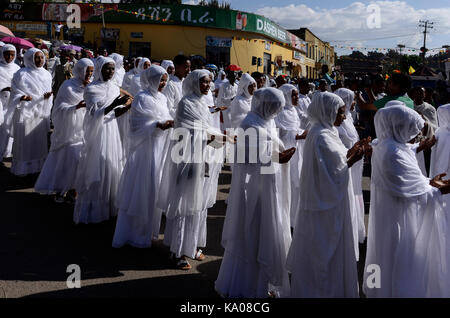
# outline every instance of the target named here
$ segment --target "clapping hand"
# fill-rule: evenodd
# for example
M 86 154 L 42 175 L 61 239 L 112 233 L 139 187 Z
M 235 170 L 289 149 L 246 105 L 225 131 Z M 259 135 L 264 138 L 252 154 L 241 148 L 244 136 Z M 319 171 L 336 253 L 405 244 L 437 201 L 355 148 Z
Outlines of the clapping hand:
M 168 120 L 162 123 L 158 123 L 157 126 L 159 128 L 163 130 L 165 130 L 173 127 L 174 123 L 174 121 L 172 120 Z
M 419 146 L 416 151 L 418 153 L 424 150 L 429 149 L 433 147 L 437 141 L 437 140 L 433 134 L 433 137 L 429 138 L 426 139 L 420 142 Z
M 280 153 L 279 154 L 279 163 L 282 164 L 286 163 L 291 159 L 294 154 L 296 150 L 295 146 Z
M 84 100 L 81 101 L 77 104 L 76 109 L 80 109 L 81 108 L 86 107 L 86 102 L 85 104 Z
M 440 189 L 441 193 L 444 194 L 449 194 L 450 192 L 450 180 L 445 180 L 441 179 L 445 176 L 446 176 L 446 173 L 443 173 L 436 176 L 432 179 L 430 181 L 430 185 L 439 189 Z
M 22 101 L 32 101 L 32 97 L 27 95 L 23 95 L 20 99 Z
M 297 134 L 295 138 L 297 140 L 299 140 L 306 139 L 308 132 L 306 129 L 301 135 Z

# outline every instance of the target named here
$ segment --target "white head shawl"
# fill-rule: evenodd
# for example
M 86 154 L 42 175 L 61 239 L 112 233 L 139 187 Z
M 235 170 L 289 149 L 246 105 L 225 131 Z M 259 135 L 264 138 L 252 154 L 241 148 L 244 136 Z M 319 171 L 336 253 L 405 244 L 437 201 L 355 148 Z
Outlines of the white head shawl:
M 424 121 L 418 113 L 408 107 L 402 106 L 391 106 L 389 107 L 385 107 L 377 111 L 374 120 L 377 137 L 380 141 L 387 139 L 392 139 L 398 143 L 405 144 L 418 135 L 421 130 L 424 126 Z
M 275 120 L 278 127 L 284 130 L 295 131 L 300 132 L 300 121 L 297 112 L 292 104 L 292 92 L 298 88 L 290 84 L 284 84 L 278 89 L 283 92 L 286 103 L 283 109 L 278 115 Z
M 115 67 L 115 63 L 113 59 L 109 57 L 100 56 L 95 60 L 94 71 L 94 80 L 104 82 L 102 75 L 102 69 L 105 64 L 109 63 L 113 63 Z
M 255 92 L 252 101 L 252 105 L 251 112 L 255 113 L 264 120 L 268 121 L 275 118 L 282 109 L 285 104 L 285 99 L 282 92 L 280 90 L 273 88 L 269 88 L 265 89 L 260 89 Z
M 32 69 L 38 69 L 38 67 L 36 66 L 34 58 L 35 58 L 35 53 L 36 55 L 39 51 L 44 57 L 44 65 L 45 63 L 45 57 L 44 53 L 40 50 L 36 48 L 31 48 L 27 50 L 27 51 L 24 55 L 24 63 L 25 67 Z
M 292 94 L 293 90 L 298 90 L 294 85 L 288 84 L 283 84 L 279 89 L 283 92 L 286 102 L 286 106 L 284 107 L 291 107 L 295 106 L 292 104 Z
M 164 74 L 168 75 L 167 71 L 162 67 L 157 65 L 153 65 L 148 68 L 149 69 L 144 70 L 140 77 L 141 77 L 141 85 L 142 89 L 148 91 L 152 96 L 156 96 L 157 95 L 160 82 Z
M 0 48 L 0 90 L 6 87 L 10 87 L 12 78 L 15 72 L 17 72 L 20 68 L 15 62 L 14 64 L 15 58 L 12 62 L 8 63 L 6 61 L 4 58 L 4 53 L 10 51 L 14 51 L 15 55 L 17 55 L 16 53 L 16 49 L 13 45 L 9 44 L 6 44 Z M 6 105 L 3 106 L 6 108 Z
M 168 68 L 171 67 L 175 68 L 173 61 L 169 60 L 163 60 L 161 63 L 161 67 L 162 67 L 167 71 Z
M 116 71 L 122 67 L 123 65 L 123 60 L 124 56 L 117 53 L 113 53 L 108 56 L 114 60 L 116 68 Z
M 151 62 L 150 59 L 146 58 L 141 58 L 141 60 L 139 62 L 137 69 L 137 74 L 141 74 L 145 69 L 144 68 L 145 63 L 148 62 L 150 63 L 150 67 L 151 66 Z
M 404 106 L 392 106 L 382 108 L 376 113 L 374 121 L 378 139 L 378 143 L 375 142 L 372 159 L 372 182 L 386 191 L 397 197 L 409 198 L 421 195 L 431 190 L 428 179 L 422 174 L 417 161 L 415 152 L 406 143 L 416 136 L 424 126 L 424 121 L 416 111 Z
M 439 124 L 439 128 L 447 128 L 447 130 L 450 130 L 450 104 L 445 104 L 447 105 L 442 105 L 437 108 L 437 113 Z
M 249 74 L 245 73 L 244 73 L 241 78 L 238 85 L 237 94 L 236 96 L 244 96 L 245 98 L 249 99 L 253 96 L 249 94 L 248 88 L 249 86 L 253 84 L 257 85 L 256 84 L 256 82 Z
M 308 108 L 307 113 L 310 120 L 313 124 L 318 123 L 325 128 L 333 129 L 337 114 L 339 108 L 345 105 L 344 101 L 338 96 L 334 94 L 327 92 L 318 92 L 313 95 L 311 104 Z
M 210 111 L 200 90 L 200 80 L 205 77 L 209 77 L 209 71 L 205 70 L 194 70 L 183 80 L 183 91 L 185 95 L 178 104 L 176 115 L 175 123 L 177 127 L 182 127 L 190 129 L 201 129 L 206 131 L 212 135 L 220 136 L 224 135 L 211 125 Z
M 218 74 L 217 78 L 214 83 L 216 88 L 220 88 L 220 86 L 224 83 L 228 81 L 228 79 L 226 77 L 226 73 L 222 70 L 220 70 Z M 223 79 L 222 80 L 222 75 L 225 75 L 225 78 Z
M 350 110 L 354 100 L 354 92 L 348 89 L 344 88 L 340 88 L 334 92 L 335 94 L 342 98 L 345 104 L 346 108 L 345 112 L 346 118 L 338 128 L 340 138 L 345 146 L 349 149 L 359 140 L 359 136 L 355 127 L 353 123 L 353 118 Z
M 78 84 L 83 85 L 84 79 L 85 81 L 86 72 L 88 67 L 94 67 L 94 63 L 90 59 L 86 58 L 82 58 L 77 62 L 72 70 L 72 72 L 74 76 L 73 78 L 77 81 Z

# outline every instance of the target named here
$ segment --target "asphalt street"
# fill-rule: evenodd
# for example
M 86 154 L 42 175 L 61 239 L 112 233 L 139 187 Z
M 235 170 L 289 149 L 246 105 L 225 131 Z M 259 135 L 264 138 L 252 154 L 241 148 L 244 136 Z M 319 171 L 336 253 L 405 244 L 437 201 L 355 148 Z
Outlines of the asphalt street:
M 207 228 L 207 247 L 203 250 L 207 258 L 203 261 L 189 260 L 193 268 L 188 271 L 177 270 L 169 258 L 169 249 L 162 244 L 164 229 L 164 219 L 162 223 L 160 241 L 147 249 L 132 248 L 128 246 L 118 249 L 111 247 L 116 219 L 98 224 L 76 225 L 73 221 L 73 204 L 54 202 L 53 197 L 34 193 L 33 186 L 38 176 L 16 177 L 9 172 L 10 162 L 5 161 L 0 167 L 0 298 L 32 297 L 37 298 L 63 298 L 68 297 L 99 298 L 105 297 L 134 298 L 218 298 L 214 287 L 224 250 L 220 243 L 226 208 L 225 200 L 228 194 L 231 180 L 231 173 L 229 167 L 225 166 L 220 176 L 216 205 L 208 211 Z M 79 265 L 81 277 L 81 288 L 67 288 L 67 280 L 73 271 L 67 272 L 67 267 L 72 264 Z M 363 189 L 368 190 L 369 179 L 365 176 Z M 361 245 L 361 259 L 364 260 L 365 246 Z M 365 191 L 365 201 L 368 202 L 369 191 Z M 361 275 L 362 264 L 360 261 L 359 270 Z

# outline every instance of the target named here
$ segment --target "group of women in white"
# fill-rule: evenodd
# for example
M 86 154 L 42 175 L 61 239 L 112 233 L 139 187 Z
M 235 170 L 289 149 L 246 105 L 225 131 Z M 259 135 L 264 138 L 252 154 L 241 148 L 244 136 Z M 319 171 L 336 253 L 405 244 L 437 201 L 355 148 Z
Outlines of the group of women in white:
M 137 58 L 135 68 L 125 73 L 121 66 L 124 57 L 116 53 L 108 57 L 78 60 L 73 70 L 73 78 L 65 81 L 53 102 L 50 74 L 43 68 L 44 56 L 39 49 L 29 49 L 25 55 L 25 67 L 19 70 L 14 64 L 15 47 L 7 45 L 1 48 L 0 65 L 1 83 L 0 151 L 6 155 L 12 139 L 12 173 L 19 175 L 41 172 L 35 186 L 36 192 L 62 194 L 76 190 L 74 223 L 97 223 L 118 216 L 112 245 L 117 248 L 126 244 L 146 249 L 159 237 L 162 215 L 166 218 L 164 244 L 169 247 L 178 269 L 191 269 L 188 259 L 205 260 L 207 212 L 215 203 L 219 174 L 226 158 L 224 148 L 231 147 L 245 151 L 244 160 L 232 162 L 232 180 L 222 237 L 225 252 L 215 285 L 216 291 L 224 297 L 359 297 L 357 266 L 360 244 L 368 235 L 366 269 L 377 265 L 381 272 L 377 276 L 366 270 L 363 283 L 364 294 L 369 297 L 450 297 L 450 197 L 450 182 L 443 179 L 445 173 L 450 173 L 450 105 L 439 106 L 438 111 L 439 127 L 436 132 L 437 144 L 432 148 L 431 181 L 421 173 L 416 158 L 414 140 L 424 127 L 424 120 L 414 111 L 394 102 L 377 112 L 375 123 L 378 139 L 359 139 L 350 112 L 354 104 L 354 92 L 343 87 L 334 93 L 317 92 L 309 99 L 301 88 L 288 84 L 275 88 L 259 86 L 249 74 L 243 74 L 238 83 L 231 72 L 212 83 L 213 75 L 207 70 L 189 71 L 190 61 L 182 55 L 154 66 L 147 58 Z M 369 228 L 365 232 L 362 187 L 363 156 L 372 162 L 371 194 Z M 256 131 L 256 139 L 229 135 L 233 128 Z M 47 146 L 50 118 L 54 126 L 49 154 Z M 200 148 L 200 160 L 191 160 Z M 259 155 L 252 161 L 251 152 Z

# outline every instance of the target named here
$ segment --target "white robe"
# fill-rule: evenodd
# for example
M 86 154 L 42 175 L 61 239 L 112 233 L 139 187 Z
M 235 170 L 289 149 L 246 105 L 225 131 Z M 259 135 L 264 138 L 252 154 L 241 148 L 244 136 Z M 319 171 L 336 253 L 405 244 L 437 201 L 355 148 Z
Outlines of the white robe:
M 373 269 L 364 273 L 363 290 L 367 297 L 449 297 L 449 270 L 448 235 L 449 229 L 445 222 L 446 217 L 442 202 L 442 195 L 439 190 L 430 186 L 428 179 L 421 174 L 412 148 L 406 143 L 418 134 L 424 122 L 416 112 L 403 106 L 388 107 L 378 111 L 375 117 L 375 126 L 378 138 L 373 143 L 371 192 L 366 267 L 376 264 L 380 270 L 379 288 L 368 285 L 368 281 L 373 281 L 368 276 L 373 273 Z
M 286 101 L 286 105 L 281 112 L 280 112 L 275 120 L 276 125 L 280 130 L 280 138 L 287 149 L 295 147 L 296 151 L 289 162 L 290 169 L 291 191 L 290 222 L 292 228 L 296 223 L 296 217 L 300 208 L 301 201 L 300 194 L 300 186 L 301 180 L 300 180 L 303 157 L 303 152 L 305 140 L 296 140 L 296 134 L 300 135 L 303 134 L 304 130 L 300 128 L 301 124 L 300 119 L 296 110 L 297 106 L 292 105 L 292 89 L 296 88 L 291 85 L 284 85 L 279 88 L 283 91 Z
M 17 52 L 13 45 L 4 45 L 0 50 L 0 160 L 4 157 L 11 157 L 12 145 L 13 140 L 8 131 L 7 123 L 6 119 L 6 115 L 8 107 L 10 95 L 9 91 L 2 92 L 3 88 L 11 87 L 11 84 L 13 76 L 20 68 L 13 60 L 11 63 L 6 63 L 3 56 L 4 52 L 11 51 Z
M 222 136 L 222 134 L 211 126 L 211 116 L 207 105 L 200 92 L 199 81 L 202 77 L 209 76 L 209 72 L 204 70 L 196 70 L 188 75 L 183 84 L 183 88 L 186 94 L 179 103 L 177 107 L 174 128 L 184 128 L 185 135 L 180 143 L 177 138 L 171 141 L 168 155 L 170 159 L 166 161 L 163 172 L 163 181 L 160 188 L 160 194 L 157 206 L 166 213 L 166 227 L 164 237 L 164 244 L 170 246 L 170 250 L 178 258 L 184 255 L 194 259 L 198 247 L 204 247 L 206 243 L 206 222 L 209 199 L 208 193 L 203 192 L 207 179 L 205 172 L 205 157 L 208 134 Z M 192 152 L 184 151 L 183 156 L 178 164 L 173 158 L 177 144 L 187 148 L 189 144 L 189 139 Z M 194 158 L 196 152 L 201 158 Z M 201 126 L 196 126 L 197 122 Z
M 161 66 L 152 66 L 150 70 L 153 79 L 150 92 L 148 89 L 140 92 L 133 101 L 130 116 L 130 136 L 132 143 L 126 165 L 122 174 L 118 190 L 117 205 L 119 211 L 112 247 L 120 247 L 126 244 L 141 248 L 150 247 L 152 238 L 158 238 L 161 216 L 161 211 L 155 207 L 161 181 L 162 171 L 167 152 L 170 130 L 162 130 L 156 125 L 171 119 L 166 105 L 167 101 L 165 96 L 157 91 L 161 76 L 167 74 Z M 146 71 L 140 76 L 146 76 Z
M 230 108 L 233 100 L 237 94 L 238 86 L 235 82 L 232 86 L 230 82 L 225 82 L 220 86 L 217 101 L 217 106 L 221 107 L 224 106 L 230 107 L 226 110 L 222 111 L 223 121 L 223 130 L 225 130 L 232 127 L 231 120 L 231 112 Z
M 208 201 L 207 208 L 213 207 L 216 202 L 218 183 L 219 176 L 223 165 L 224 157 L 224 148 L 206 147 L 208 167 L 209 173 L 209 177 L 205 183 L 205 193 L 208 193 L 209 200 Z M 210 114 L 210 125 L 220 131 L 220 112 L 215 112 Z M 213 90 L 211 89 L 206 96 L 203 97 L 208 107 L 215 106 L 213 95 Z
M 29 49 L 25 55 L 25 59 L 26 67 L 18 71 L 14 74 L 11 86 L 11 93 L 9 102 L 8 111 L 12 116 L 8 116 L 7 125 L 11 117 L 12 133 L 14 139 L 12 151 L 13 156 L 11 172 L 16 175 L 26 175 L 40 172 L 48 153 L 48 133 L 50 129 L 50 114 L 53 101 L 53 95 L 45 99 L 44 94 L 52 91 L 51 85 L 52 81 L 50 73 L 43 68 L 37 68 L 34 63 L 34 54 L 41 50 L 33 49 Z M 32 97 L 32 101 L 19 101 L 23 95 L 28 95 Z
M 115 206 L 115 201 L 119 180 L 124 166 L 121 141 L 114 109 L 105 116 L 104 111 L 120 94 L 119 88 L 111 81 L 104 81 L 100 78 L 87 86 L 83 97 L 87 106 L 83 124 L 84 136 L 84 146 L 78 168 L 76 182 L 76 189 L 78 193 L 74 211 L 74 223 L 99 223 L 117 215 L 117 210 Z M 114 63 L 113 59 L 105 58 L 104 62 L 100 63 L 99 68 L 96 72 L 100 72 L 105 63 Z
M 178 77 L 174 75 L 170 75 L 169 80 L 166 86 L 163 91 L 163 93 L 166 97 L 168 102 L 167 103 L 170 115 L 175 118 L 176 116 L 177 106 L 184 94 L 183 89 L 183 79 L 179 79 Z
M 310 98 L 307 96 L 303 95 L 299 93 L 299 96 L 298 107 L 296 107 L 297 112 L 301 122 L 301 128 L 305 130 L 309 129 L 311 125 L 311 124 L 308 119 L 307 115 L 307 111 L 311 102 Z
M 51 118 L 54 126 L 54 130 L 51 136 L 51 144 L 50 151 L 35 186 L 35 191 L 43 194 L 60 193 L 64 193 L 75 188 L 75 181 L 78 164 L 83 144 L 83 122 L 86 111 L 86 108 L 76 109 L 77 105 L 84 100 L 84 95 L 85 87 L 83 83 L 85 73 L 88 66 L 93 66 L 93 63 L 88 59 L 81 59 L 76 65 L 73 71 L 75 77 L 65 81 L 59 89 L 52 112 Z
M 291 281 L 291 296 L 303 298 L 320 297 L 358 297 L 358 281 L 353 234 L 350 211 L 351 185 L 349 181 L 350 177 L 346 156 L 347 150 L 339 138 L 338 131 L 333 125 L 339 107 L 344 105 L 343 101 L 337 96 L 328 92 L 314 94 L 312 102 L 308 109 L 308 115 L 313 124 L 308 133 L 304 148 L 304 155 L 301 175 L 300 196 L 302 200 L 294 229 L 293 240 L 288 254 L 287 267 L 292 274 Z
M 439 128 L 437 129 L 435 134 L 437 141 L 435 145 L 432 149 L 430 169 L 430 177 L 432 178 L 442 173 L 447 173 L 447 175 L 444 179 L 450 179 L 450 104 L 439 106 L 437 111 L 439 122 Z M 443 198 L 448 212 L 450 210 L 450 196 L 448 195 Z
M 268 298 L 268 292 L 273 292 L 278 297 L 286 297 L 289 293 L 289 280 L 285 265 L 286 257 L 291 240 L 289 216 L 289 202 L 290 198 L 289 181 L 289 165 L 272 162 L 274 169 L 269 173 L 262 173 L 262 168 L 268 168 L 269 164 L 262 160 L 261 154 L 265 154 L 270 160 L 273 149 L 284 151 L 283 143 L 278 139 L 273 118 L 280 109 L 284 103 L 283 95 L 278 91 L 272 88 L 257 90 L 253 98 L 257 100 L 257 104 L 242 122 L 241 126 L 244 130 L 254 129 L 258 141 L 253 143 L 247 139 L 244 144 L 237 144 L 245 150 L 245 162 L 234 164 L 232 181 L 222 238 L 222 246 L 226 249 L 215 285 L 216 291 L 224 297 L 241 298 Z M 249 155 L 251 151 L 255 151 L 259 154 L 256 164 L 249 160 Z M 268 111 L 259 111 L 255 108 L 264 108 Z
M 362 188 L 363 166 L 364 161 L 360 160 L 354 164 L 350 169 L 351 181 L 353 189 L 351 207 L 352 205 L 351 214 L 355 244 L 355 251 L 357 260 L 359 260 L 359 252 L 358 243 L 363 243 L 366 235 L 364 219 L 365 214 L 364 209 L 364 202 Z M 335 94 L 341 97 L 344 101 L 346 105 L 346 118 L 338 128 L 339 136 L 342 142 L 347 149 L 348 150 L 352 148 L 359 140 L 359 136 L 353 122 L 353 118 L 351 114 L 351 107 L 354 100 L 354 93 L 350 90 L 343 88 L 336 90 Z

